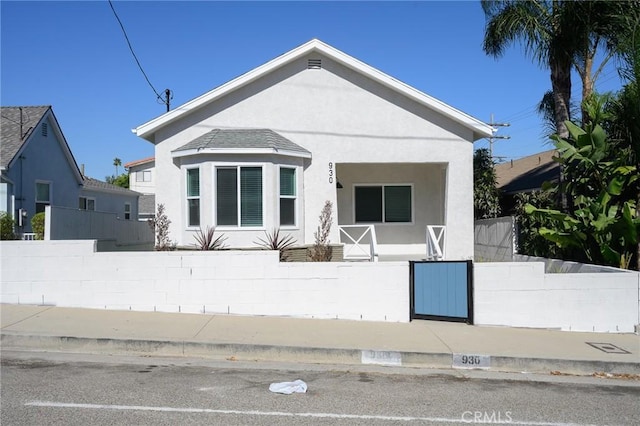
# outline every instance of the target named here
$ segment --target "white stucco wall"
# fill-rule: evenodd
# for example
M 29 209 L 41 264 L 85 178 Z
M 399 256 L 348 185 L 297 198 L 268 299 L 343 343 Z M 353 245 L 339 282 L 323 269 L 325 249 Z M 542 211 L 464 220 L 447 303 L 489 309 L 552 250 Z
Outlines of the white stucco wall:
M 142 164 L 129 167 L 130 184 L 129 189 L 144 194 L 155 194 L 155 161 L 152 161 Z M 138 174 L 142 175 L 145 172 L 149 172 L 151 181 L 146 181 L 138 180 Z
M 403 322 L 409 321 L 409 262 L 390 262 L 280 263 L 277 252 L 264 251 L 95 252 L 95 241 L 0 241 L 0 303 L 51 304 L 59 306 L 151 311 L 289 316 Z M 500 263 L 474 263 L 474 322 L 478 325 L 547 328 L 577 331 L 616 332 L 634 332 L 634 326 L 640 323 L 640 274 L 636 272 L 574 273 L 544 274 L 544 263 Z
M 51 304 L 56 306 L 122 310 L 286 316 L 315 318 L 405 322 L 409 320 L 408 266 L 407 262 L 363 263 L 279 263 L 277 251 L 164 252 L 94 252 L 94 241 L 1 241 L 0 245 L 2 276 L 0 302 L 16 304 Z
M 561 273 L 545 274 L 543 262 L 500 262 L 498 263 L 474 263 L 474 323 L 481 325 L 496 325 L 522 327 L 553 328 L 575 331 L 618 332 L 633 332 L 635 325 L 640 324 L 640 276 L 638 272 L 629 271 L 594 273 Z
M 181 244 L 190 244 L 191 236 L 184 227 L 184 196 L 176 182 L 181 182 L 181 159 L 173 159 L 170 152 L 211 130 L 217 128 L 270 128 L 310 151 L 313 157 L 304 164 L 304 198 L 301 202 L 306 219 L 301 231 L 305 243 L 312 243 L 318 223 L 317 219 L 326 199 L 336 204 L 337 196 L 335 184 L 329 182 L 329 163 L 336 165 L 347 163 L 406 164 L 432 163 L 446 166 L 445 222 L 447 226 L 447 257 L 451 259 L 467 259 L 473 256 L 472 158 L 473 150 L 471 131 L 328 59 L 323 57 L 323 69 L 307 70 L 307 58 L 301 58 L 207 106 L 156 132 L 156 202 L 165 204 L 169 216 L 173 222 L 172 237 Z M 263 230 L 243 231 L 249 241 L 262 234 Z M 338 229 L 334 227 L 330 240 L 338 242 Z M 424 230 L 416 227 L 414 232 L 424 234 Z M 266 223 L 268 229 L 276 224 Z

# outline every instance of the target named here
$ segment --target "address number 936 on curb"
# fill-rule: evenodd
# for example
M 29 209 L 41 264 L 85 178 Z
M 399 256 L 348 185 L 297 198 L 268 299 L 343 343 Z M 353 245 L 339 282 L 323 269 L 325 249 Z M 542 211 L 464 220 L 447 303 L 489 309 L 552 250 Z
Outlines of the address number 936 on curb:
M 473 369 L 489 369 L 491 364 L 490 356 L 486 355 L 472 354 L 453 354 L 452 368 Z

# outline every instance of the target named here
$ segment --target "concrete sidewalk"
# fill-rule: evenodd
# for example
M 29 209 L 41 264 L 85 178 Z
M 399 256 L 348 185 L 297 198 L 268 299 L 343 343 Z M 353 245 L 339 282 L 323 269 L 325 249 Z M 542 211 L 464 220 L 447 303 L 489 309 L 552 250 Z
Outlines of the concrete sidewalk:
M 622 374 L 640 374 L 640 336 L 633 334 L 615 334 L 568 332 L 549 330 L 471 326 L 463 324 L 429 321 L 414 321 L 410 323 L 399 323 L 221 315 L 96 310 L 45 306 L 2 304 L 1 309 L 1 341 L 3 349 L 55 351 L 127 355 L 202 357 L 220 359 L 340 364 L 377 364 L 429 368 L 452 368 L 454 355 L 481 355 L 491 371 L 546 373 L 554 371 L 570 374 L 617 373 Z

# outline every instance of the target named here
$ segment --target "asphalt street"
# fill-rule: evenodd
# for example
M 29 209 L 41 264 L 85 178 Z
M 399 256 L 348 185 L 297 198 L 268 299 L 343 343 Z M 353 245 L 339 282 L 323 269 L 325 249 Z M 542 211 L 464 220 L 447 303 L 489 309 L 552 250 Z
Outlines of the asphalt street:
M 640 386 L 636 383 L 599 379 L 536 377 L 502 374 L 442 372 L 419 369 L 397 369 L 380 367 L 346 369 L 346 367 L 293 364 L 238 363 L 231 359 L 219 362 L 153 357 L 115 357 L 69 354 L 2 352 L 1 425 L 186 425 L 267 425 L 334 424 L 357 425 L 505 423 L 525 425 L 640 425 Z M 308 385 L 308 393 L 284 395 L 268 392 L 270 383 L 303 379 Z

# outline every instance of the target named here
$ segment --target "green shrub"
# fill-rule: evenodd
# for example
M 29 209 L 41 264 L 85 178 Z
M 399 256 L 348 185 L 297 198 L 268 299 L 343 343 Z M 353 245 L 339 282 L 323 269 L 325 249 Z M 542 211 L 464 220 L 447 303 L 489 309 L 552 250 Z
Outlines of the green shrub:
M 45 224 L 45 212 L 41 212 L 36 214 L 31 218 L 31 222 L 32 230 L 36 235 L 37 240 L 44 240 Z
M 14 240 L 17 238 L 14 231 L 14 227 L 15 223 L 11 215 L 6 212 L 0 212 L 0 240 Z

